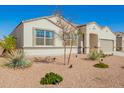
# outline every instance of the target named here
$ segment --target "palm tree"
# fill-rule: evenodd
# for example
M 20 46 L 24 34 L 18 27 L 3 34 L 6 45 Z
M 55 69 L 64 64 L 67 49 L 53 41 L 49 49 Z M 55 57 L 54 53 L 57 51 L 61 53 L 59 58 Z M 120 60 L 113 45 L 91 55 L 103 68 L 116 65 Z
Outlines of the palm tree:
M 12 53 L 10 52 L 16 48 L 16 39 L 12 36 L 5 36 L 3 40 L 0 41 L 0 47 L 4 48 L 3 49 L 2 55 L 3 55 L 8 52 L 8 53 Z

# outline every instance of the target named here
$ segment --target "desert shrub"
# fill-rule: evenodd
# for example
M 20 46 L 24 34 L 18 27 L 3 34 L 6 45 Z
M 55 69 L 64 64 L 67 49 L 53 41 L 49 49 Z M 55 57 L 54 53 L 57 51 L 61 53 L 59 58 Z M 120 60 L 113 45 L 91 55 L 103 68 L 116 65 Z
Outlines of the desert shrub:
M 115 49 L 118 51 L 121 51 L 122 48 L 120 47 Z
M 107 55 L 109 56 L 113 56 L 113 53 L 109 54 Z
M 7 54 L 7 56 L 9 61 L 10 62 L 5 65 L 9 67 L 12 68 L 24 68 L 28 67 L 32 65 L 32 62 L 26 59 L 24 55 L 24 52 L 21 50 L 17 50 L 15 51 L 10 51 L 12 52 Z
M 107 55 L 103 53 L 104 52 L 100 50 L 99 54 L 100 56 L 100 58 L 105 58 Z
M 61 76 L 52 72 L 48 73 L 44 76 L 46 77 L 41 78 L 40 84 L 44 84 L 42 85 L 47 84 L 54 84 L 52 85 L 60 83 L 63 79 Z
M 91 51 L 88 55 L 88 58 L 92 60 L 97 60 L 100 56 L 100 54 L 95 50 Z
M 94 65 L 94 67 L 101 68 L 106 68 L 110 67 L 106 64 L 102 63 L 98 63 Z

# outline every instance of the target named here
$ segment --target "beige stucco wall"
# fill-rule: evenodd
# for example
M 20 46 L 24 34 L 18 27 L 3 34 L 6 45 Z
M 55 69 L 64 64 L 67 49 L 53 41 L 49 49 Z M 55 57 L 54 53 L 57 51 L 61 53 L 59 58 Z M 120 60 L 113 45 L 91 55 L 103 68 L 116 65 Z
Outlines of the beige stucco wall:
M 78 42 L 80 43 L 78 43 L 80 47 L 81 45 L 81 53 L 83 53 L 83 52 L 82 52 L 84 48 L 84 54 L 85 53 L 87 53 L 87 51 L 89 48 L 89 42 L 86 42 L 89 40 L 89 36 L 85 34 L 88 34 L 90 32 L 87 32 L 87 30 L 86 26 L 82 26 L 78 28 L 81 29 L 78 31 L 81 31 L 81 35 L 83 33 L 84 34 L 84 38 L 83 38 L 78 37 L 80 38 Z M 82 37 L 82 35 L 80 36 Z M 84 39 L 84 40 L 83 41 L 83 39 Z M 83 44 L 84 44 L 84 45 L 83 46 Z M 80 50 L 79 49 L 79 51 L 80 51 Z
M 107 27 L 102 27 L 102 28 L 98 26 L 98 25 L 94 23 L 95 24 L 88 24 L 87 26 L 87 30 L 89 33 L 93 33 L 96 34 L 94 33 L 98 34 L 98 47 L 100 47 L 100 40 L 103 39 L 113 40 L 114 41 L 114 45 L 113 48 L 114 46 L 114 51 L 116 51 L 116 37 L 114 33 Z M 94 27 L 97 28 L 93 30 L 92 28 Z
M 90 34 L 91 33 L 98 34 L 99 35 L 99 39 L 109 39 L 116 40 L 116 37 L 108 27 L 101 28 L 95 24 L 88 24 L 87 27 L 87 32 L 88 30 Z M 94 27 L 97 28 L 93 30 L 92 28 Z
M 47 20 L 47 18 L 43 18 L 34 20 L 30 20 L 22 22 L 21 24 L 17 26 L 15 30 L 10 34 L 14 36 L 17 38 L 17 48 L 23 48 L 25 52 L 26 55 L 41 55 L 39 56 L 48 55 L 46 56 L 51 55 L 59 55 L 63 54 L 64 49 L 63 44 L 62 38 L 60 37 L 62 34 L 60 27 L 56 26 L 55 24 L 50 21 L 52 21 L 56 23 L 56 17 L 52 17 L 52 19 L 50 19 L 51 17 L 49 19 L 49 16 Z M 34 29 L 38 29 L 49 30 L 54 32 L 54 45 L 50 46 L 42 45 L 44 46 L 39 46 L 35 45 L 34 40 Z M 72 53 L 77 53 L 77 47 L 79 46 L 75 46 L 72 50 Z M 67 52 L 67 54 L 70 50 L 68 47 Z M 69 25 L 70 27 L 72 26 L 70 25 Z
M 53 47 L 49 48 L 43 47 L 41 48 L 25 48 L 24 51 L 27 56 L 54 56 L 63 55 L 64 53 L 64 48 L 60 47 Z M 75 47 L 76 48 L 72 48 L 72 53 L 77 53 L 77 48 Z M 69 54 L 70 50 L 70 48 L 67 48 L 66 51 L 67 54 Z
M 56 53 L 60 54 L 60 52 L 62 53 L 63 45 L 62 41 L 60 37 L 62 33 L 60 28 L 51 22 L 52 20 L 55 24 L 57 19 L 56 17 L 49 17 L 48 19 L 44 18 L 43 18 L 36 20 L 25 21 L 20 25 L 16 28 L 16 30 L 12 33 L 15 37 L 16 35 L 17 41 L 17 47 L 23 47 L 27 53 L 30 53 L 31 51 L 31 55 L 34 51 L 34 55 L 36 53 L 40 54 L 38 53 L 45 54 L 41 52 L 45 52 L 46 54 L 53 53 L 51 52 L 56 51 L 52 54 L 58 54 Z M 89 53 L 90 45 L 90 34 L 96 34 L 98 37 L 98 49 L 100 46 L 100 40 L 103 39 L 113 40 L 114 42 L 114 51 L 116 47 L 116 37 L 111 31 L 108 27 L 104 27 L 104 28 L 99 26 L 95 23 L 90 23 L 85 26 L 80 27 L 80 30 L 85 34 L 84 37 L 85 40 L 81 41 L 82 44 L 82 42 L 84 43 L 85 53 Z M 46 45 L 40 46 L 36 46 L 34 42 L 34 32 L 33 32 L 35 28 L 46 30 L 54 31 L 55 35 L 54 33 L 54 45 L 50 46 L 44 46 Z M 74 53 L 77 52 L 77 49 L 78 46 L 78 44 L 74 50 L 76 50 Z M 68 22 L 67 22 L 63 20 L 63 22 L 67 23 L 68 26 Z M 40 49 L 40 47 L 42 48 L 44 49 Z M 95 28 L 95 29 L 92 28 L 96 27 Z M 94 40 L 93 42 L 95 42 Z M 57 49 L 58 47 L 59 49 Z M 62 49 L 60 49 L 61 47 Z M 71 28 L 71 25 L 70 26 Z M 91 38 L 92 40 L 92 37 Z M 47 51 L 48 50 L 50 51 Z
M 100 48 L 100 41 L 101 39 L 112 40 L 114 41 L 114 47 L 113 45 L 114 49 L 115 52 L 116 48 L 116 37 L 108 27 L 103 27 L 105 28 L 101 27 L 95 23 L 90 23 L 86 25 L 80 27 L 81 31 L 84 32 L 85 36 L 84 40 L 85 38 L 84 42 L 85 46 L 85 53 L 89 53 L 90 49 L 91 45 L 90 47 L 90 41 L 92 40 L 89 40 L 93 38 L 91 37 L 90 39 L 90 34 L 96 34 L 98 37 L 98 43 L 97 41 L 98 45 L 97 48 L 98 46 L 98 52 Z M 92 41 L 94 41 L 93 39 Z M 96 29 L 93 29 L 94 28 Z
M 28 22 L 24 22 L 23 24 L 24 26 L 23 35 L 24 43 L 23 47 L 26 54 L 26 55 L 30 55 L 28 56 L 33 55 L 47 56 L 58 55 L 62 55 L 64 50 L 63 43 L 63 42 L 60 36 L 62 35 L 61 29 L 57 26 L 49 21 L 50 20 L 44 19 L 39 19 L 41 20 L 36 20 Z M 50 46 L 42 45 L 44 46 L 39 46 L 35 45 L 34 40 L 34 35 L 33 30 L 36 29 L 36 28 L 45 30 L 49 30 L 54 32 L 54 45 Z M 77 53 L 77 47 L 79 46 L 76 46 L 76 47 L 72 49 L 72 53 Z M 67 52 L 67 54 L 70 50 L 68 47 Z
M 54 16 L 54 17 L 49 17 L 48 19 L 51 20 L 52 22 L 57 23 L 58 20 L 60 20 L 62 24 L 67 25 L 68 26 L 68 28 L 70 27 L 71 29 L 72 26 L 71 23 L 67 20 L 65 18 L 59 18 L 60 17 Z M 61 19 L 61 20 L 60 20 Z M 59 25 L 59 24 L 58 25 Z
M 54 37 L 55 36 L 54 46 L 51 47 L 57 47 L 58 45 L 58 47 L 62 46 L 62 41 L 58 34 L 60 34 L 61 30 L 61 29 L 47 20 L 46 19 L 42 19 L 40 20 L 33 21 L 25 23 L 24 24 L 24 38 L 23 36 L 24 40 L 24 46 L 22 47 L 36 47 L 34 46 L 39 47 L 37 46 L 35 45 L 33 41 L 34 41 L 33 38 L 33 28 L 39 28 L 40 29 L 54 31 L 55 33 Z M 38 46 L 40 47 L 42 46 Z

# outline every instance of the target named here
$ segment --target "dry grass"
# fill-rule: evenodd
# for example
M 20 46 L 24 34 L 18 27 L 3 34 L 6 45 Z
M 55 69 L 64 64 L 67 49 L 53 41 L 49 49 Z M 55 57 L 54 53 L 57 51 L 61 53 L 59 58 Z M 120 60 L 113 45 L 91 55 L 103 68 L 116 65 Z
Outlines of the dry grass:
M 124 58 L 115 56 L 106 57 L 103 62 L 104 63 L 109 65 L 109 68 L 103 69 L 93 67 L 93 65 L 97 63 L 97 61 L 85 60 L 86 56 L 87 55 L 78 55 L 78 60 L 76 60 L 74 54 L 73 57 L 71 59 L 72 68 L 67 68 L 70 66 L 64 65 L 63 64 L 63 60 L 62 56 L 56 57 L 56 62 L 49 63 L 37 62 L 32 65 L 32 67 L 20 70 L 20 69 L 15 70 L 4 67 L 0 67 L 0 87 L 67 87 L 65 88 L 72 87 L 124 87 L 124 70 L 121 68 L 119 67 L 124 66 Z M 40 80 L 47 72 L 51 72 L 51 71 L 59 74 L 63 77 L 63 81 L 58 85 L 40 85 Z M 4 63 L 6 61 L 4 58 L 0 58 L 0 64 Z

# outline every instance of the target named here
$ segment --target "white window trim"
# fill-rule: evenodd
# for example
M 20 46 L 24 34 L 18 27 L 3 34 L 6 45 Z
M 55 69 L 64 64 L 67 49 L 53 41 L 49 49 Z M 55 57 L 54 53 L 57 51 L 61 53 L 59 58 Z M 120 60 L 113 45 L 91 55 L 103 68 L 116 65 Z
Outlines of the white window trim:
M 34 47 L 53 47 L 55 43 L 54 42 L 55 42 L 54 39 L 54 31 L 52 30 L 47 29 L 35 28 L 33 31 L 34 34 L 33 35 L 34 40 L 33 38 L 34 42 Z M 45 31 L 53 32 L 53 41 L 53 45 L 46 45 L 46 37 L 42 37 L 44 38 L 44 45 L 36 45 L 36 38 L 43 38 L 41 37 L 36 37 L 36 31 L 37 29 Z M 46 33 L 43 34 L 46 35 Z

